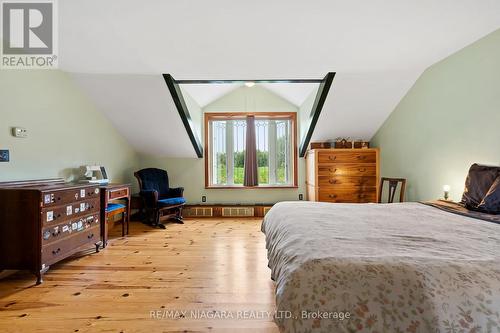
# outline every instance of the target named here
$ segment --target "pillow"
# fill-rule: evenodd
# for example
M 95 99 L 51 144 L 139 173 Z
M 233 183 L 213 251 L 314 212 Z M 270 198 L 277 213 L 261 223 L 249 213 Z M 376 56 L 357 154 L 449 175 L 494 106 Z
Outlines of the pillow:
M 500 176 L 498 176 L 481 202 L 477 208 L 488 213 L 496 214 L 500 214 Z
M 482 201 L 495 181 L 500 174 L 500 167 L 486 166 L 485 165 L 473 164 L 470 168 L 465 184 L 465 188 L 461 202 L 469 209 L 476 209 Z

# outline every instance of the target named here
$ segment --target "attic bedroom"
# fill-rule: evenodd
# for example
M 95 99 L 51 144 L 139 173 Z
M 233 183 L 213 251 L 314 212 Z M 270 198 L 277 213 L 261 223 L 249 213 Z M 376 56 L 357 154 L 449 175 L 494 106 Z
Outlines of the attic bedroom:
M 414 332 L 500 332 L 500 84 L 500 2 L 490 0 L 424 1 L 276 1 L 271 2 L 197 1 L 112 1 L 1 0 L 0 127 L 0 332 Z

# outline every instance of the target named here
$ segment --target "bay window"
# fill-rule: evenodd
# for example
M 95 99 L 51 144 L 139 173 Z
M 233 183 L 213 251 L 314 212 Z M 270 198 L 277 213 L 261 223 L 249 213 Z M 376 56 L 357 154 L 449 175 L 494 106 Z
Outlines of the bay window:
M 245 176 L 245 159 L 250 155 L 252 160 L 256 161 L 258 184 L 251 186 L 264 187 L 293 187 L 297 186 L 296 173 L 296 113 L 284 113 L 235 113 L 231 114 L 223 113 L 205 113 L 205 144 L 206 158 L 205 162 L 207 187 L 243 187 Z M 247 116 L 254 116 L 254 129 L 255 151 L 247 152 Z

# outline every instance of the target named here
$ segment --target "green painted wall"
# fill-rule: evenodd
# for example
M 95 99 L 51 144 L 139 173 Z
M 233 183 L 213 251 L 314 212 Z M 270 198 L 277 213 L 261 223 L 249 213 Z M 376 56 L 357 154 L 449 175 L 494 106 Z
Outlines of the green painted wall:
M 115 181 L 129 181 L 135 183 L 132 172 L 136 169 L 137 161 L 136 153 L 103 115 L 97 111 L 65 72 L 52 70 L 1 70 L 0 75 L 0 149 L 10 149 L 10 163 L 0 163 L 0 181 L 44 178 L 63 177 L 69 180 L 79 176 L 79 166 L 89 164 L 100 164 L 105 165 L 111 179 Z M 16 138 L 11 135 L 11 129 L 14 125 L 28 129 L 29 138 Z
M 451 199 L 459 200 L 463 191 L 464 182 L 469 166 L 475 162 L 486 164 L 500 165 L 500 29 L 434 65 L 426 70 L 372 139 L 374 145 L 381 148 L 381 176 L 394 177 L 404 177 L 408 179 L 408 200 L 427 200 L 442 197 L 442 187 L 445 183 L 451 186 Z
M 175 158 L 140 155 L 140 167 L 156 167 L 166 169 L 169 173 L 170 180 L 173 186 L 183 186 L 185 190 L 185 197 L 189 203 L 199 203 L 203 195 L 207 195 L 207 202 L 212 203 L 272 203 L 287 200 L 298 200 L 299 193 L 305 193 L 305 166 L 304 159 L 299 159 L 298 164 L 299 173 L 298 177 L 299 189 L 205 189 L 204 168 L 204 159 L 190 158 Z M 255 111 L 278 112 L 298 112 L 298 108 L 284 99 L 265 89 L 257 86 L 249 88 L 245 87 L 238 88 L 203 108 L 203 112 L 246 112 Z

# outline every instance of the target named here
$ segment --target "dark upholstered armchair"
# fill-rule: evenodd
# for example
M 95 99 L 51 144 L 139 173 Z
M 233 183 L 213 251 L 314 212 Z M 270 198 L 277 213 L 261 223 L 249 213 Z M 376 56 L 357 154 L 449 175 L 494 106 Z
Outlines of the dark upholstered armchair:
M 182 209 L 186 201 L 183 195 L 184 188 L 169 188 L 169 182 L 168 173 L 164 170 L 153 168 L 147 168 L 135 172 L 134 175 L 138 181 L 140 189 L 140 193 L 146 212 L 148 223 L 159 227 L 164 228 L 163 224 L 159 224 L 162 218 L 171 218 L 175 220 L 179 223 L 183 223 L 182 218 Z

